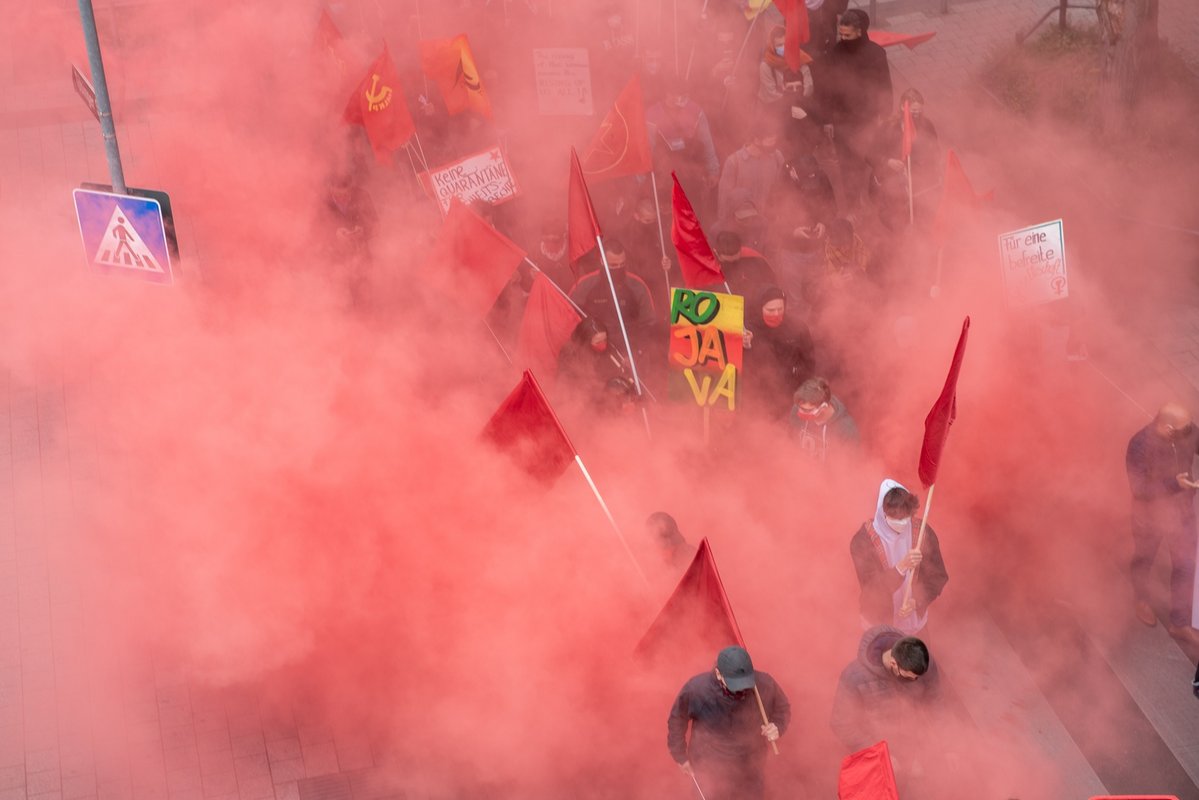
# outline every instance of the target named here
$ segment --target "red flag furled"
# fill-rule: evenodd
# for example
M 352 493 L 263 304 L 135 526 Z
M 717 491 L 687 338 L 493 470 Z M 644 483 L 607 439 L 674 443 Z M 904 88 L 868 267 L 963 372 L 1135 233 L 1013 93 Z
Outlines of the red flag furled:
M 838 800 L 899 800 L 893 769 L 886 741 L 881 742 L 850 755 L 843 760 L 838 783 Z
M 910 103 L 905 100 L 903 104 L 903 123 L 902 142 L 901 146 L 903 159 L 907 160 L 911 155 L 913 143 L 916 133 L 910 107 Z
M 647 659 L 680 657 L 711 658 L 722 648 L 733 645 L 745 645 L 718 572 L 710 546 L 706 538 L 701 541 L 695 557 L 670 597 L 634 650 L 637 655 Z
M 584 152 L 582 162 L 584 173 L 598 180 L 604 180 L 625 176 L 649 173 L 652 169 L 649 141 L 645 118 L 642 90 L 639 78 L 635 73 L 617 99 L 612 109 L 604 119 L 598 132 Z
M 956 418 L 956 389 L 967 340 L 970 323 L 969 316 L 964 321 L 947 378 L 940 395 L 927 416 L 925 422 L 925 433 L 919 460 L 919 478 L 926 489 L 936 482 L 937 474 L 950 426 Z
M 351 124 L 363 125 L 376 157 L 381 163 L 390 164 L 393 152 L 406 144 L 415 132 L 415 126 L 407 106 L 398 75 L 385 45 L 382 55 L 371 65 L 351 97 L 344 113 L 344 119 Z
M 425 74 L 437 83 L 449 115 L 454 115 L 473 110 L 489 119 L 492 115 L 491 103 L 482 83 L 466 34 L 461 34 L 451 39 L 424 41 L 419 42 L 421 65 Z
M 444 271 L 447 267 L 455 271 L 462 286 L 459 301 L 481 317 L 489 310 L 515 270 L 524 259 L 527 253 L 455 197 L 427 262 L 429 270 Z
M 517 355 L 523 362 L 543 376 L 556 374 L 558 354 L 583 318 L 574 307 L 551 284 L 550 280 L 540 272 L 535 275 L 518 335 Z
M 912 50 L 920 44 L 928 41 L 936 35 L 935 31 L 916 34 L 906 34 L 874 29 L 868 30 L 868 38 L 873 42 L 883 47 L 888 47 L 901 44 Z
M 944 247 L 954 230 L 973 217 L 977 209 L 992 198 L 993 192 L 982 195 L 976 194 L 954 151 L 950 148 L 947 153 L 947 161 L 941 198 L 931 226 L 931 238 L 939 247 Z
M 722 284 L 727 280 L 703 232 L 695 213 L 676 176 L 672 173 L 673 182 L 671 239 L 677 251 L 680 266 L 686 287 L 693 289 Z
M 785 31 L 784 58 L 789 68 L 793 71 L 798 71 L 807 59 L 800 46 L 810 40 L 810 29 L 807 5 L 804 0 L 774 0 L 775 4 L 784 17 Z
M 534 477 L 549 483 L 559 477 L 575 459 L 576 451 L 530 370 L 525 370 L 519 383 L 500 405 L 484 428 L 482 435 L 512 457 L 520 467 Z
M 572 147 L 571 152 L 571 167 L 568 200 L 568 227 L 569 259 L 572 263 L 597 246 L 596 238 L 602 234 L 589 193 L 577 153 Z

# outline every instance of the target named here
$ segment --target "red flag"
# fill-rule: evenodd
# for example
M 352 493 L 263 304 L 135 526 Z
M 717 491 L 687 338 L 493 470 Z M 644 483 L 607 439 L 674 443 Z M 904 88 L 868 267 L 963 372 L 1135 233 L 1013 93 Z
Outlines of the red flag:
M 931 226 L 931 238 L 940 247 L 944 247 L 953 231 L 962 224 L 970 219 L 979 207 L 993 197 L 993 191 L 983 195 L 977 195 L 963 169 L 955 152 L 949 148 L 947 155 L 947 164 L 944 177 L 942 196 Z
M 484 428 L 482 435 L 511 456 L 521 468 L 534 477 L 549 483 L 561 475 L 577 456 L 575 450 L 532 373 L 526 369 L 519 383 L 501 404 Z
M 313 45 L 313 50 L 317 55 L 330 58 L 343 71 L 347 68 L 341 52 L 346 41 L 330 15 L 327 9 L 322 8 L 321 12 L 318 18 L 316 34 Z
M 419 42 L 421 65 L 425 74 L 437 83 L 449 114 L 453 115 L 472 110 L 490 119 L 492 115 L 490 100 L 484 88 L 466 35 L 462 34 L 450 39 Z
M 936 482 L 937 474 L 950 426 L 956 418 L 956 391 L 958 378 L 966 345 L 970 321 L 968 316 L 964 321 L 947 378 L 940 395 L 927 416 L 925 422 L 925 433 L 919 460 L 919 478 L 926 489 Z
M 899 800 L 894 774 L 888 747 L 884 740 L 879 743 L 850 755 L 843 760 L 838 783 L 838 800 Z
M 874 29 L 869 29 L 868 38 L 873 42 L 883 47 L 888 47 L 901 44 L 912 50 L 920 44 L 928 41 L 936 35 L 935 31 L 916 34 L 906 34 Z
M 596 246 L 596 238 L 602 234 L 590 197 L 577 153 L 571 148 L 571 168 L 568 199 L 568 227 L 569 259 L 572 263 L 580 258 Z
M 903 104 L 903 122 L 902 143 L 901 147 L 903 160 L 907 160 L 911 155 L 913 143 L 916 133 L 910 109 L 910 103 L 905 100 Z
M 722 284 L 727 280 L 703 232 L 695 213 L 676 176 L 672 173 L 673 182 L 671 239 L 677 251 L 685 285 L 689 288 L 700 288 Z
M 344 118 L 348 123 L 363 125 L 376 157 L 381 163 L 391 164 L 391 153 L 405 145 L 415 132 L 415 126 L 407 106 L 398 75 L 385 45 L 382 55 L 371 66 L 351 97 L 344 113 Z
M 670 597 L 635 649 L 635 653 L 643 658 L 701 656 L 706 659 L 722 648 L 733 645 L 745 645 L 718 572 L 710 546 L 706 538 L 700 542 L 697 554 Z
M 582 319 L 577 310 L 551 284 L 550 280 L 540 272 L 535 275 L 518 335 L 517 350 L 518 356 L 530 367 L 544 376 L 556 374 L 558 354 Z
M 810 60 L 800 49 L 802 44 L 810 40 L 810 29 L 807 5 L 804 0 L 774 0 L 775 4 L 784 17 L 785 31 L 784 58 L 789 68 L 793 71 L 798 71 L 805 62 Z
M 612 109 L 604 119 L 598 132 L 584 152 L 582 162 L 585 173 L 599 180 L 646 173 L 652 170 L 649 142 L 644 113 L 643 96 L 639 77 L 635 74 L 619 95 Z
M 455 197 L 427 262 L 427 269 L 442 271 L 447 267 L 457 272 L 462 286 L 460 301 L 481 316 L 489 310 L 515 270 L 525 258 L 525 252 Z

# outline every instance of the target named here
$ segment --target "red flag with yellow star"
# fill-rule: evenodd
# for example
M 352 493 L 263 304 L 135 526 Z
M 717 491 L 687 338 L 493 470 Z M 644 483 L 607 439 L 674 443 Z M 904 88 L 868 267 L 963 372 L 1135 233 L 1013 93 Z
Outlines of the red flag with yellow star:
M 473 110 L 489 119 L 493 117 L 489 97 L 484 88 L 466 34 L 461 34 L 452 39 L 423 41 L 419 43 L 421 64 L 423 72 L 437 84 L 449 114 L 454 115 Z
M 397 73 L 386 45 L 382 54 L 370 67 L 351 97 L 344 113 L 344 119 L 351 124 L 363 125 L 376 157 L 381 163 L 390 164 L 392 153 L 405 145 L 415 132 L 415 126 L 407 106 Z

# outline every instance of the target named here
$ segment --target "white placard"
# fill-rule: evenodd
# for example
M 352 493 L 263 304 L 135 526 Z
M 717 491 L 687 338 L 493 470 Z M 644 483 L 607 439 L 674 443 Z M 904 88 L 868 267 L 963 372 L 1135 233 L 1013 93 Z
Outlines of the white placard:
M 457 197 L 467 205 L 478 198 L 493 204 L 499 204 L 517 195 L 518 187 L 499 145 L 421 174 L 421 178 L 427 188 L 436 198 L 444 214 L 448 211 L 453 198 Z
M 1064 241 L 1063 220 L 1057 220 L 999 235 L 1001 264 L 1008 303 L 1013 307 L 1025 307 L 1065 299 L 1068 295 L 1068 287 Z
M 591 79 L 588 52 L 586 48 L 541 48 L 533 50 L 539 111 L 542 115 L 593 115 Z

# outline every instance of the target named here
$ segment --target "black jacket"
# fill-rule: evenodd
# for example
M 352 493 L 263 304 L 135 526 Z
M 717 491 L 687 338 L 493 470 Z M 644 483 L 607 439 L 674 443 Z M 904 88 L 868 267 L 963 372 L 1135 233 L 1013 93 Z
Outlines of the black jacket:
M 692 677 L 680 690 L 669 715 L 667 745 L 675 762 L 731 761 L 750 758 L 764 758 L 769 744 L 761 732 L 762 719 L 752 691 L 739 698 L 728 695 L 718 682 L 712 670 Z M 785 733 L 791 718 L 790 705 L 783 691 L 769 674 L 755 670 L 756 684 L 769 720 L 777 726 L 781 735 Z M 690 725 L 690 737 L 685 736 Z
M 813 63 L 813 78 L 817 93 L 819 113 L 822 123 L 862 128 L 869 125 L 890 112 L 892 101 L 892 85 L 886 53 L 882 47 L 871 41 L 864 34 L 859 40 L 838 42 L 825 57 Z
M 1165 439 L 1155 433 L 1150 425 L 1137 432 L 1129 442 L 1126 453 L 1126 468 L 1133 498 L 1142 502 L 1174 497 L 1184 498 L 1183 489 L 1177 483 L 1176 477 L 1179 473 L 1190 472 L 1194 456 L 1199 452 L 1199 428 L 1192 427 L 1186 436 L 1178 440 Z M 1189 499 L 1189 491 L 1184 497 Z

